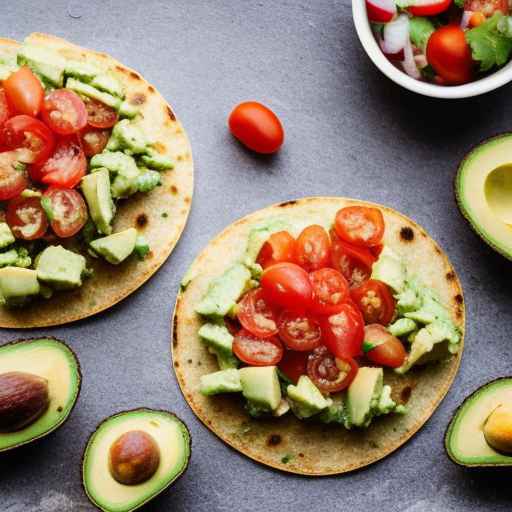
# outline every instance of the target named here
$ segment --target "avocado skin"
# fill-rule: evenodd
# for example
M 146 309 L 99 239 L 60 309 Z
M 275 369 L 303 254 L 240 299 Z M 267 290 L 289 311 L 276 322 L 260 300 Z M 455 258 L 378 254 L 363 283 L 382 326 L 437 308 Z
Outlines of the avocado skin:
M 138 407 L 136 408 L 120 411 L 105 418 L 100 422 L 89 436 L 85 444 L 85 448 L 82 454 L 81 461 L 81 480 L 83 489 L 90 502 L 99 510 L 104 512 L 105 510 L 96 503 L 88 493 L 85 482 L 84 467 L 84 460 L 87 449 L 92 438 L 103 424 L 109 420 L 120 415 L 135 412 L 160 412 L 168 414 L 175 417 L 184 427 L 188 435 L 188 450 L 189 456 L 186 463 L 181 472 L 177 474 L 173 480 L 163 487 L 155 494 L 128 511 L 126 512 L 132 512 L 145 505 L 162 493 L 179 480 L 185 473 L 188 470 L 190 459 L 192 455 L 192 437 L 189 429 L 185 422 L 177 415 L 165 409 L 152 409 L 145 407 Z
M 36 337 L 20 339 L 15 340 L 1 345 L 0 348 L 25 343 L 33 343 L 43 339 L 55 341 L 63 345 L 68 349 L 75 359 L 77 374 L 77 386 L 73 403 L 67 415 L 60 420 L 54 427 L 38 436 L 34 437 L 11 446 L 0 449 L 0 453 L 3 453 L 38 440 L 43 438 L 58 430 L 63 425 L 64 425 L 76 406 L 80 394 L 82 381 L 82 373 L 79 360 L 76 354 L 67 343 L 53 336 L 46 336 L 42 337 Z
M 512 132 L 503 132 L 490 137 L 489 137 L 472 146 L 458 165 L 456 174 L 454 178 L 454 196 L 457 207 L 464 220 L 466 220 L 474 234 L 496 252 L 508 260 L 512 262 L 512 254 L 502 250 L 485 237 L 485 236 L 474 223 L 472 218 L 466 210 L 459 193 L 462 170 L 469 156 L 477 147 L 495 140 L 506 137 L 512 137 Z
M 449 444 L 449 438 L 455 419 L 467 401 L 471 399 L 476 393 L 485 388 L 492 385 L 497 382 L 504 380 L 512 380 L 512 375 L 497 378 L 487 382 L 472 391 L 455 410 L 447 427 L 444 436 L 444 443 L 443 443 L 445 451 L 449 459 L 455 464 L 460 467 L 469 468 L 483 468 L 504 467 L 508 467 L 512 466 L 512 463 L 485 463 L 467 464 L 460 461 L 452 455 Z

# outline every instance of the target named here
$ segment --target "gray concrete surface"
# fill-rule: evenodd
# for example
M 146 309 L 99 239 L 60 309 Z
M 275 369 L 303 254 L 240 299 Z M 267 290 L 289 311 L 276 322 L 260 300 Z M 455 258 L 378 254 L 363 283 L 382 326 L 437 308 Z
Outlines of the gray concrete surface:
M 67 424 L 54 435 L 38 443 L 0 457 L 0 511 L 5 512 L 62 512 L 91 510 L 80 485 L 80 457 L 88 434 L 102 418 L 119 410 L 140 405 L 173 409 L 189 424 L 193 437 L 193 455 L 189 471 L 172 490 L 146 507 L 146 511 L 350 511 L 435 512 L 477 510 L 507 511 L 511 508 L 512 489 L 507 471 L 466 471 L 452 465 L 443 454 L 442 435 L 453 410 L 466 394 L 489 379 L 510 373 L 512 302 L 510 265 L 481 244 L 455 210 L 452 182 L 458 161 L 471 146 L 489 135 L 509 129 L 512 116 L 509 86 L 480 98 L 452 103 L 426 99 L 400 89 L 380 74 L 364 54 L 352 25 L 350 0 L 249 0 L 101 1 L 55 0 L 49 1 L 1 0 L 0 35 L 20 39 L 32 31 L 47 31 L 82 45 L 107 52 L 141 72 L 172 103 L 190 135 L 196 166 L 196 189 L 190 221 L 178 247 L 158 274 L 136 293 L 104 314 L 69 326 L 22 333 L 26 335 L 50 334 L 69 341 L 81 360 L 84 375 L 81 399 Z M 367 469 L 341 477 L 309 479 L 282 474 L 260 466 L 229 449 L 198 422 L 180 394 L 170 366 L 170 318 L 179 280 L 196 253 L 220 230 L 240 216 L 271 203 L 305 195 L 345 195 L 380 202 L 403 211 L 425 227 L 447 251 L 463 281 L 467 302 L 467 343 L 460 372 L 448 396 L 426 426 L 398 452 Z M 264 101 L 280 115 L 286 129 L 286 146 L 274 158 L 259 158 L 245 151 L 228 134 L 225 121 L 233 105 L 248 98 Z M 0 332 L 1 343 L 19 337 L 20 332 Z

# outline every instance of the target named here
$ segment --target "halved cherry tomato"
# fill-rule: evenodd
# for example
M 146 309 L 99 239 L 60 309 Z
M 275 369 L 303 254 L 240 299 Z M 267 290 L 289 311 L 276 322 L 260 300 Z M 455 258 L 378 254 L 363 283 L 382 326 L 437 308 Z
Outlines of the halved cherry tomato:
M 75 235 L 85 224 L 88 218 L 87 207 L 83 198 L 76 190 L 55 187 L 51 187 L 43 193 L 43 202 L 47 197 L 49 201 L 49 210 L 51 211 L 50 224 L 55 234 L 61 238 L 66 238 Z
M 268 300 L 270 304 L 296 312 L 304 312 L 311 306 L 313 293 L 312 287 L 307 272 L 294 263 L 282 262 L 269 267 L 263 272 L 260 283 L 264 293 L 264 297 Z
M 398 338 L 392 335 L 380 324 L 370 324 L 365 327 L 364 342 L 364 350 L 368 359 L 376 364 L 393 368 L 400 367 L 404 362 L 407 356 L 404 346 Z
M 369 250 L 373 256 L 377 259 L 378 259 L 384 247 L 384 245 L 382 244 L 378 244 L 380 245 L 373 246 L 369 248 Z
M 361 314 L 350 303 L 345 303 L 340 307 L 340 311 L 333 315 L 321 319 L 322 338 L 325 345 L 336 357 L 355 357 L 362 354 L 362 346 L 364 334 L 364 321 Z
M 294 313 L 290 311 L 283 311 L 279 318 L 279 336 L 287 348 L 296 351 L 309 351 L 318 346 L 321 341 L 321 331 L 319 322 L 311 317 L 305 315 Z
M 349 296 L 349 285 L 343 275 L 337 270 L 330 268 L 324 268 L 309 273 L 309 278 L 313 288 L 313 301 L 311 311 L 319 315 L 332 315 L 342 310 L 341 306 Z
M 58 141 L 53 155 L 40 168 L 31 169 L 30 173 L 33 179 L 40 181 L 45 184 L 52 185 L 63 188 L 74 188 L 85 174 L 87 166 L 87 161 L 78 139 L 75 135 L 61 137 Z
M 370 278 L 373 264 L 377 259 L 368 248 L 355 246 L 341 240 L 335 231 L 331 229 L 332 253 L 332 264 L 333 268 L 341 272 L 348 282 L 351 288 L 360 285 Z
M 499 11 L 505 14 L 509 14 L 509 5 L 508 0 L 465 0 L 464 5 L 464 10 L 469 11 L 475 12 L 479 12 L 483 14 L 487 17 L 491 17 L 495 12 Z
M 237 309 L 237 317 L 241 325 L 255 336 L 263 338 L 275 335 L 278 331 L 277 319 L 273 311 L 267 303 L 265 299 L 261 288 L 257 288 L 247 292 L 242 298 L 238 304 Z
M 25 169 L 19 167 L 18 157 L 16 151 L 0 152 L 0 200 L 6 200 L 18 196 L 26 187 L 28 183 L 27 174 Z
M 0 127 L 12 116 L 12 112 L 7 100 L 7 96 L 6 95 L 4 87 L 0 87 Z
M 80 97 L 74 92 L 68 89 L 58 89 L 49 93 L 44 99 L 41 114 L 43 121 L 56 133 L 62 135 L 69 135 L 77 132 L 84 128 L 87 124 L 88 114 L 84 103 Z
M 247 147 L 252 150 L 259 153 L 268 154 L 276 152 L 281 146 L 284 140 L 284 131 L 281 123 L 275 113 L 265 106 L 257 102 L 252 101 L 239 104 L 230 114 L 228 123 L 232 135 Z
M 24 151 L 18 153 L 20 161 L 27 163 L 40 164 L 44 163 L 53 152 L 55 145 L 55 137 L 49 128 L 41 121 L 27 115 L 17 115 L 7 120 L 4 124 L 0 134 L 0 145 L 10 150 L 23 148 Z
M 265 366 L 276 365 L 282 358 L 284 350 L 281 341 L 275 337 L 261 338 L 255 336 L 245 329 L 241 329 L 234 338 L 232 348 L 233 352 L 237 358 L 246 363 L 253 366 Z
M 40 238 L 46 233 L 48 226 L 48 222 L 46 214 L 41 205 L 40 198 L 34 197 L 24 198 L 20 196 L 10 200 L 7 207 L 6 220 L 14 236 L 21 239 L 28 240 L 34 240 Z
M 6 95 L 10 105 L 17 113 L 35 117 L 39 114 L 43 102 L 44 90 L 39 79 L 35 75 L 27 66 L 23 66 L 18 70 L 12 73 L 3 83 Z
M 292 382 L 296 384 L 301 375 L 305 375 L 307 372 L 307 366 L 308 352 L 301 352 L 289 350 L 285 350 L 283 357 L 279 363 L 279 368 Z
M 80 137 L 82 146 L 85 156 L 89 158 L 103 151 L 107 144 L 111 134 L 110 129 L 101 129 L 93 128 L 88 126 L 80 132 Z
M 330 249 L 330 241 L 329 236 L 325 229 L 319 225 L 310 225 L 301 232 L 297 240 L 297 263 L 309 272 L 329 266 L 331 258 Z
M 340 209 L 337 213 L 335 220 L 335 228 L 336 232 L 341 239 L 356 246 L 369 247 L 380 244 L 384 233 L 384 219 L 381 211 L 377 208 L 361 206 L 351 206 Z
M 116 124 L 118 117 L 117 112 L 112 108 L 97 100 L 90 98 L 85 98 L 84 102 L 85 104 L 88 116 L 88 123 L 91 127 L 104 129 L 106 128 L 110 128 Z
M 358 287 L 352 288 L 350 292 L 352 299 L 362 312 L 366 324 L 372 324 L 376 323 L 384 325 L 388 325 L 392 319 L 394 314 L 396 302 L 388 286 L 381 281 L 370 279 Z
M 255 262 L 261 265 L 263 269 L 280 262 L 294 262 L 296 258 L 296 240 L 286 231 L 280 231 L 270 235 L 269 239 L 264 243 Z
M 355 377 L 358 371 L 358 365 L 352 357 L 335 357 L 326 347 L 322 346 L 317 348 L 308 356 L 307 369 L 307 374 L 317 387 L 324 393 L 331 393 L 340 391 L 348 387 Z
M 413 5 L 407 8 L 410 13 L 415 16 L 434 16 L 448 10 L 452 3 L 452 0 L 423 0 L 417 2 L 417 5 Z

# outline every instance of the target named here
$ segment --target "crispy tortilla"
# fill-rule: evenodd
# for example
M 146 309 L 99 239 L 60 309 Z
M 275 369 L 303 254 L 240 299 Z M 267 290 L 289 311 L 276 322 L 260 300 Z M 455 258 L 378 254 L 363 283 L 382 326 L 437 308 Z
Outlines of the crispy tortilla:
M 175 162 L 175 169 L 162 172 L 162 185 L 147 194 L 138 194 L 118 204 L 118 210 L 113 223 L 114 232 L 133 226 L 148 240 L 151 251 L 143 262 L 133 257 L 118 266 L 111 265 L 102 260 L 89 258 L 89 264 L 94 270 L 93 277 L 85 280 L 81 288 L 68 292 L 58 292 L 49 300 L 36 300 L 29 306 L 19 309 L 0 308 L 0 328 L 29 328 L 58 325 L 78 320 L 105 310 L 128 296 L 152 276 L 166 260 L 175 246 L 185 226 L 191 205 L 193 189 L 193 163 L 189 140 L 181 124 L 176 118 L 172 109 L 155 88 L 147 82 L 135 71 L 126 67 L 108 55 L 78 47 L 54 36 L 35 33 L 26 38 L 31 43 L 47 47 L 57 51 L 66 57 L 91 63 L 111 72 L 123 83 L 126 89 L 126 98 L 131 104 L 139 106 L 142 117 L 140 124 L 150 139 L 157 142 L 156 148 L 160 153 L 171 156 Z M 0 39 L 0 50 L 15 53 L 20 45 L 14 40 Z
M 185 398 L 194 412 L 205 425 L 230 446 L 247 456 L 261 463 L 283 471 L 312 476 L 339 474 L 361 468 L 387 456 L 411 438 L 431 416 L 451 386 L 460 362 L 463 345 L 463 338 L 459 353 L 445 361 L 413 369 L 404 376 L 399 376 L 390 371 L 385 371 L 385 382 L 392 384 L 394 400 L 407 404 L 408 413 L 404 415 L 391 415 L 375 419 L 369 428 L 360 431 L 299 420 L 290 413 L 279 419 L 252 420 L 243 409 L 243 400 L 237 395 L 202 396 L 199 391 L 200 375 L 218 370 L 217 362 L 200 341 L 197 333 L 202 321 L 194 310 L 212 278 L 219 275 L 235 261 L 241 259 L 246 247 L 248 234 L 252 226 L 274 216 L 303 220 L 303 225 L 318 223 L 327 227 L 332 223 L 337 210 L 346 205 L 371 204 L 349 199 L 331 197 L 327 198 L 307 198 L 278 204 L 256 212 L 235 222 L 209 243 L 193 263 L 188 275 L 193 278 L 178 297 L 175 310 L 172 349 L 173 363 L 178 382 Z M 416 269 L 422 281 L 435 289 L 450 310 L 454 322 L 464 331 L 464 302 L 460 283 L 447 257 L 421 227 L 400 213 L 379 205 L 371 205 L 381 208 L 386 224 L 384 243 L 404 258 L 409 268 Z

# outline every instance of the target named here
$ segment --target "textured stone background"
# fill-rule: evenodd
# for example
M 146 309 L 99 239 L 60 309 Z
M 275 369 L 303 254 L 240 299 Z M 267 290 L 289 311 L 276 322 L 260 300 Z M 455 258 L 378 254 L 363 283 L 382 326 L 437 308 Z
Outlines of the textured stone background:
M 49 334 L 66 339 L 79 355 L 84 375 L 81 398 L 68 423 L 51 438 L 0 457 L 0 511 L 5 512 L 62 512 L 91 510 L 80 485 L 80 458 L 87 436 L 101 419 L 119 410 L 142 405 L 175 410 L 190 426 L 193 437 L 193 457 L 187 475 L 170 491 L 147 507 L 146 511 L 277 511 L 288 510 L 437 512 L 471 510 L 509 511 L 512 494 L 508 471 L 466 471 L 454 466 L 443 454 L 442 435 L 451 414 L 461 399 L 479 384 L 510 372 L 511 307 L 510 265 L 490 251 L 470 231 L 455 209 L 452 184 L 457 164 L 471 146 L 489 135 L 508 129 L 512 113 L 509 87 L 476 99 L 451 103 L 426 99 L 400 89 L 380 74 L 364 54 L 352 25 L 350 0 L 224 0 L 125 1 L 77 0 L 1 0 L 0 35 L 20 39 L 32 31 L 46 31 L 91 48 L 106 51 L 143 74 L 170 101 L 190 134 L 196 166 L 196 191 L 189 224 L 178 247 L 158 274 L 135 294 L 106 313 L 66 327 L 21 333 L 24 337 Z M 282 474 L 259 466 L 229 449 L 198 422 L 181 397 L 169 361 L 170 318 L 179 280 L 196 253 L 220 230 L 240 216 L 271 203 L 307 195 L 345 195 L 380 202 L 403 211 L 425 227 L 444 246 L 461 277 L 466 294 L 468 318 L 466 348 L 460 372 L 449 395 L 422 431 L 398 452 L 367 469 L 341 477 L 309 479 Z M 226 130 L 226 118 L 233 105 L 248 98 L 264 101 L 280 115 L 286 129 L 286 145 L 275 158 L 257 158 L 233 141 Z M 20 332 L 0 332 L 1 343 L 18 337 Z

